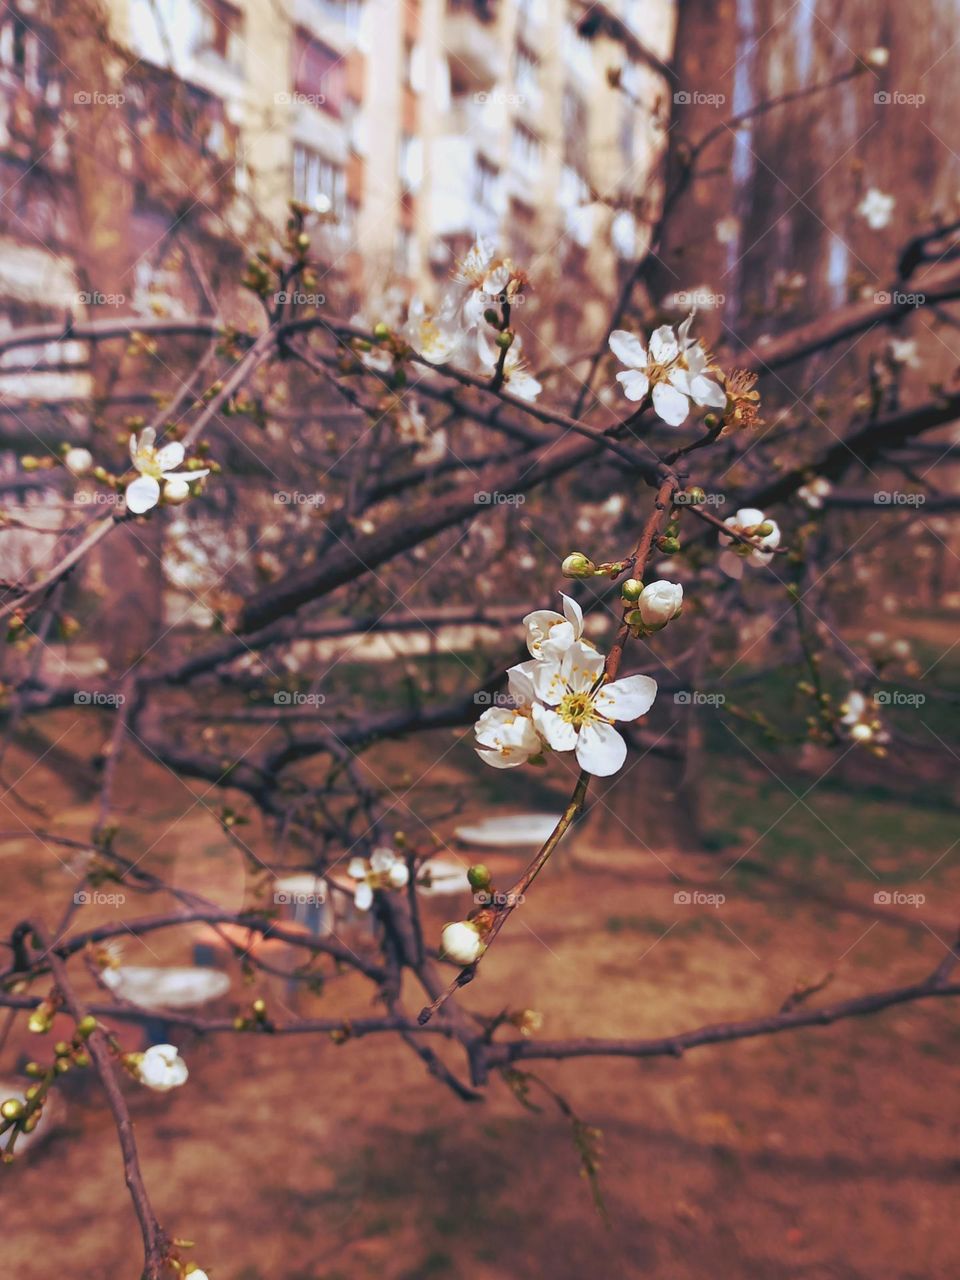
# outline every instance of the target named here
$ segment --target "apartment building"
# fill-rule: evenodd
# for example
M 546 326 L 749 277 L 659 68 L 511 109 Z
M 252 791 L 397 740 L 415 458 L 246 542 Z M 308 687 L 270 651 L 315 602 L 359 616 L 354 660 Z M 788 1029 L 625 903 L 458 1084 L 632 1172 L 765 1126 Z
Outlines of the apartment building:
M 638 251 L 642 230 L 636 219 L 662 139 L 668 92 L 663 72 L 674 42 L 674 0 L 610 0 L 615 7 L 563 0 L 57 0 L 15 0 L 0 13 L 0 327 L 65 313 L 81 316 L 106 303 L 138 312 L 196 306 L 199 287 L 181 260 L 172 268 L 164 257 L 169 240 L 186 227 L 200 242 L 221 243 L 239 257 L 285 218 L 287 201 L 294 196 L 322 216 L 317 238 L 332 272 L 349 281 L 357 295 L 378 296 L 388 285 L 433 297 L 458 257 L 479 234 L 494 237 L 531 271 L 550 306 L 557 346 L 576 345 L 614 293 L 623 265 Z M 32 393 L 42 394 L 43 352 L 0 358 L 0 394 L 10 390 L 10 370 L 29 364 Z M 50 368 L 63 375 L 62 343 Z M 68 374 L 68 386 L 79 394 L 82 378 Z

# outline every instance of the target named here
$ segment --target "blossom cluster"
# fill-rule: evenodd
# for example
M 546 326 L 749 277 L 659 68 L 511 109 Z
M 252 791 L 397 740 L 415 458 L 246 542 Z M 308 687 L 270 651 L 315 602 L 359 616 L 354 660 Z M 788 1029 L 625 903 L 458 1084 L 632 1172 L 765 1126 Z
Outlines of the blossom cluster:
M 615 722 L 632 722 L 650 710 L 657 693 L 657 683 L 648 676 L 634 675 L 606 683 L 604 656 L 583 638 L 583 614 L 578 602 L 562 594 L 563 613 L 541 609 L 525 616 L 526 639 L 531 658 L 508 671 L 508 687 L 513 706 L 488 708 L 475 724 L 476 748 L 482 760 L 496 768 L 511 768 L 541 756 L 546 748 L 561 752 L 573 751 L 582 770 L 597 776 L 611 776 L 623 766 L 627 750 L 625 741 L 615 727 Z
M 434 312 L 429 312 L 419 297 L 411 303 L 403 336 L 417 354 L 430 364 L 442 365 L 458 357 L 473 356 L 482 372 L 493 376 L 499 369 L 500 381 L 512 394 L 529 401 L 536 399 L 542 389 L 541 383 L 527 370 L 522 354 L 522 338 L 504 324 L 502 309 L 520 299 L 526 278 L 509 258 L 498 256 L 492 242 L 479 240 L 459 265 L 454 284 Z
M 660 418 L 669 425 L 681 425 L 690 414 L 691 404 L 723 410 L 727 407 L 727 394 L 711 374 L 709 359 L 700 342 L 689 336 L 694 316 L 692 312 L 675 330 L 669 325 L 660 326 L 652 334 L 647 348 L 636 335 L 624 330 L 614 330 L 608 339 L 611 350 L 626 368 L 615 376 L 627 399 L 634 402 L 643 400 L 650 392 L 654 409 Z

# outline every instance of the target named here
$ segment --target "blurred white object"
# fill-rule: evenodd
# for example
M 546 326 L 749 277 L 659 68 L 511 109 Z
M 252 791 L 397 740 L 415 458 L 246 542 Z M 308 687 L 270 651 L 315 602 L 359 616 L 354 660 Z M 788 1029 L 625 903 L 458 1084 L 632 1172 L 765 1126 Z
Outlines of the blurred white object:
M 434 858 L 427 861 L 417 872 L 417 891 L 427 896 L 455 895 L 463 893 L 470 894 L 472 890 L 468 879 L 466 866 L 448 859 Z M 423 883 L 427 878 L 430 883 Z
M 510 847 L 539 847 L 545 842 L 560 820 L 561 814 L 523 813 L 483 819 L 479 822 L 460 826 L 455 829 L 455 835 L 464 844 L 491 848 Z
M 124 966 L 117 969 L 106 969 L 102 975 L 103 982 L 119 997 L 146 1009 L 158 1011 L 195 1008 L 225 994 L 231 985 L 228 974 L 209 968 Z

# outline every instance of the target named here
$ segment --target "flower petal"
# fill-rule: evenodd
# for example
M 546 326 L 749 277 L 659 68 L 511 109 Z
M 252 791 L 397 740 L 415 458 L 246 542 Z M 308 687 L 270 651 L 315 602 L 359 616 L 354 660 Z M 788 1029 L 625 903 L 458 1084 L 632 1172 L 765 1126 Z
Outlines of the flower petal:
M 656 329 L 651 336 L 650 343 L 650 355 L 652 360 L 661 365 L 668 364 L 679 355 L 680 349 L 675 335 L 671 326 L 663 325 Z
M 679 425 L 684 422 L 688 415 L 690 407 L 688 397 L 668 383 L 659 383 L 654 387 L 653 396 L 653 403 L 655 411 L 661 419 L 670 425 Z
M 571 597 L 561 593 L 563 604 L 563 614 L 574 630 L 576 639 L 579 639 L 583 631 L 583 610 L 577 601 Z
M 573 750 L 577 744 L 577 729 L 570 723 L 562 719 L 555 711 L 543 706 L 535 705 L 533 711 L 534 722 L 538 731 L 552 749 L 560 752 Z
M 718 408 L 725 408 L 727 400 L 726 394 L 718 384 L 710 378 L 704 375 L 696 375 L 690 381 L 690 394 L 697 405 Z
M 533 676 L 534 692 L 539 701 L 548 705 L 556 705 L 567 692 L 567 686 L 562 670 L 560 655 L 549 655 L 539 662 Z
M 631 369 L 620 372 L 616 376 L 616 380 L 621 384 L 624 394 L 628 400 L 635 401 L 643 400 L 649 389 L 649 378 L 645 373 Z
M 639 338 L 625 330 L 615 330 L 610 334 L 609 343 L 610 349 L 621 363 L 633 369 L 644 370 L 647 364 L 647 353 Z
M 572 692 L 586 692 L 592 689 L 603 670 L 605 659 L 599 652 L 581 641 L 577 641 L 568 648 L 563 657 L 561 668 L 563 681 Z
M 577 742 L 576 757 L 582 768 L 595 776 L 609 776 L 617 772 L 622 766 L 626 758 L 627 750 L 626 743 L 623 738 L 612 725 L 602 722 L 595 722 L 582 727 Z
M 656 681 L 646 675 L 638 674 L 617 680 L 599 690 L 594 699 L 594 705 L 600 714 L 610 719 L 624 721 L 632 721 L 647 713 L 655 700 L 658 688 Z
M 183 444 L 177 441 L 173 441 L 160 448 L 157 452 L 157 462 L 162 472 L 172 471 L 184 461 L 185 451 Z
M 718 558 L 718 566 L 722 572 L 732 579 L 738 580 L 742 578 L 744 570 L 742 558 L 732 551 L 724 551 Z
M 152 477 L 141 475 L 127 486 L 125 496 L 127 509 L 135 514 L 142 514 L 156 506 L 160 497 L 160 486 L 158 481 Z
M 373 902 L 373 891 L 371 887 L 368 883 L 364 882 L 358 885 L 355 891 L 354 898 L 354 903 L 356 908 L 361 911 L 365 911 L 369 910 Z

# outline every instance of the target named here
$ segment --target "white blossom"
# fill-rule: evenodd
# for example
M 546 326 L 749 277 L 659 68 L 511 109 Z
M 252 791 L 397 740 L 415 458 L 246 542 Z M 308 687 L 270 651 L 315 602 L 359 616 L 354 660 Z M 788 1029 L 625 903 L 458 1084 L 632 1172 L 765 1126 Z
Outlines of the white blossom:
M 905 339 L 891 338 L 888 345 L 888 357 L 891 363 L 898 366 L 916 367 L 918 363 L 918 347 L 915 339 Z
M 648 350 L 636 336 L 624 330 L 615 330 L 609 337 L 610 349 L 626 368 L 615 376 L 628 400 L 641 401 L 652 390 L 653 407 L 661 419 L 671 425 L 683 424 L 689 414 L 691 401 L 697 405 L 723 409 L 726 405 L 726 394 L 716 381 L 707 375 L 708 359 L 700 343 L 688 337 L 693 318 L 692 312 L 676 331 L 669 325 L 660 326 L 651 335 Z
M 895 204 L 895 197 L 881 191 L 877 188 L 871 187 L 866 192 L 857 207 L 856 211 L 867 223 L 872 230 L 882 230 L 889 224 Z
M 368 911 L 373 903 L 374 889 L 401 889 L 407 885 L 409 878 L 409 869 L 405 861 L 392 849 L 381 847 L 372 852 L 369 861 L 361 857 L 353 857 L 348 865 L 348 875 L 358 881 L 354 894 L 354 906 L 361 911 Z
M 74 475 L 78 477 L 84 476 L 91 470 L 94 461 L 91 453 L 88 449 L 81 447 L 72 447 L 66 451 L 63 459 L 65 467 Z
M 740 508 L 735 515 L 724 520 L 725 526 L 745 537 L 751 538 L 755 545 L 748 546 L 728 535 L 720 534 L 719 541 L 730 548 L 721 554 L 717 565 L 727 576 L 737 579 L 742 577 L 744 563 L 759 566 L 766 566 L 773 557 L 773 551 L 780 543 L 781 533 L 775 521 L 768 519 L 761 510 L 752 508 Z M 762 534 L 756 533 L 761 527 L 767 530 Z
M 468 330 L 481 324 L 485 311 L 499 302 L 501 296 L 508 292 L 511 281 L 515 273 L 513 264 L 509 258 L 498 258 L 494 242 L 481 238 L 472 247 L 457 268 L 455 279 L 461 290 L 460 305 L 464 323 Z
M 208 468 L 177 473 L 176 468 L 183 462 L 185 454 L 184 446 L 175 440 L 159 448 L 155 447 L 156 431 L 148 426 L 141 433 L 139 438 L 133 433 L 130 438 L 130 452 L 133 465 L 140 475 L 127 486 L 125 496 L 127 508 L 135 514 L 142 514 L 156 506 L 161 497 L 161 481 L 166 485 L 180 481 L 186 483 L 203 478 L 210 473 Z M 182 491 L 178 486 L 174 486 L 174 496 Z M 171 501 L 183 500 L 175 496 Z
M 602 684 L 604 657 L 581 640 L 577 640 L 558 658 L 546 657 L 534 665 L 533 686 L 537 700 L 532 707 L 532 717 L 537 730 L 551 748 L 557 751 L 575 751 L 578 762 L 584 770 L 597 776 L 608 776 L 618 771 L 625 761 L 627 749 L 625 741 L 613 726 L 616 721 L 632 721 L 645 714 L 653 704 L 657 690 L 657 682 L 645 675 L 629 676 L 606 685 Z
M 522 357 L 522 340 L 519 335 L 515 335 L 503 361 L 503 383 L 513 395 L 528 401 L 534 401 L 542 389 L 542 385 L 527 369 Z M 485 330 L 479 329 L 477 337 L 480 362 L 488 372 L 492 373 L 498 368 L 501 349 L 491 342 Z
M 832 483 L 826 477 L 816 477 L 798 488 L 797 497 L 811 509 L 819 509 L 823 507 L 826 498 L 832 490 Z
M 680 613 L 682 607 L 683 593 L 683 586 L 663 580 L 646 585 L 638 599 L 635 608 L 639 611 L 645 627 L 649 630 L 659 630 Z
M 537 659 L 558 656 L 583 635 L 583 613 L 579 604 L 571 597 L 561 593 L 563 614 L 550 610 L 537 610 L 523 617 L 523 624 L 526 630 L 526 643 L 531 656 Z
M 479 959 L 485 948 L 478 928 L 470 920 L 446 923 L 441 933 L 441 955 L 461 966 L 471 965 Z
M 188 1070 L 176 1047 L 168 1044 L 157 1044 L 147 1049 L 138 1063 L 138 1073 L 142 1084 L 155 1091 L 164 1092 L 183 1085 L 188 1077 Z
M 410 305 L 407 322 L 404 329 L 404 336 L 414 350 L 426 361 L 435 365 L 441 365 L 447 362 L 456 354 L 463 340 L 463 331 L 459 328 L 452 304 L 446 299 L 435 316 L 428 313 L 421 299 L 415 298 Z
M 856 742 L 884 744 L 890 741 L 890 734 L 883 728 L 879 718 L 875 715 L 873 706 L 860 691 L 850 691 L 841 707 L 842 715 L 841 723 L 848 728 L 851 739 Z

